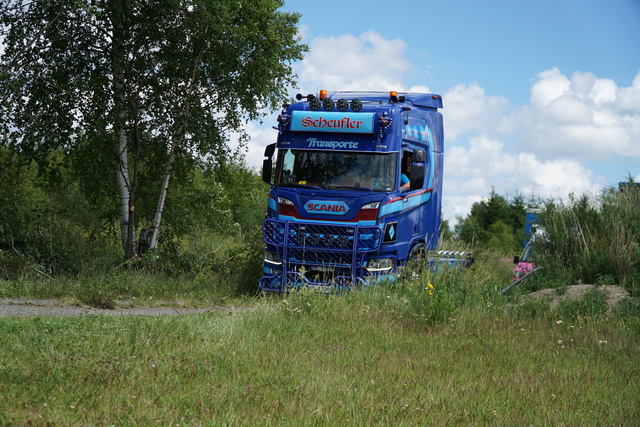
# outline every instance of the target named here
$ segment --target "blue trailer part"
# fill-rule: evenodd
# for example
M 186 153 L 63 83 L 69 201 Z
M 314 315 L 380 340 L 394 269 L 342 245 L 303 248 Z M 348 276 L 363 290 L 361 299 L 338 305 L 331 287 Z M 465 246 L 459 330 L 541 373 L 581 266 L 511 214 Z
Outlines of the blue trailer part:
M 265 256 L 260 288 L 266 291 L 287 291 L 293 288 L 312 287 L 328 291 L 334 288 L 372 285 L 394 272 L 413 258 L 422 258 L 438 244 L 440 227 L 444 140 L 441 97 L 437 94 L 382 92 L 321 92 L 317 95 L 297 96 L 298 101 L 284 106 L 278 118 L 278 140 L 266 148 L 262 179 L 271 184 L 266 218 L 263 225 Z

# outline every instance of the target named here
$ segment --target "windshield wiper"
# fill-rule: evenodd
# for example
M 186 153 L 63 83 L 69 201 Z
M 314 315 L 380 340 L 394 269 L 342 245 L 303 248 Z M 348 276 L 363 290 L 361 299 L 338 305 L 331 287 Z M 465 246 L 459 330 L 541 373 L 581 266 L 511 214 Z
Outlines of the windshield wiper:
M 300 184 L 294 183 L 285 183 L 287 184 L 282 184 L 278 186 L 281 187 L 285 187 L 304 188 L 311 188 L 318 189 L 322 190 L 322 187 L 317 186 L 313 185 Z
M 364 187 L 347 186 L 341 185 L 331 185 L 324 188 L 331 189 L 340 189 L 349 190 L 364 191 L 373 192 L 372 188 Z

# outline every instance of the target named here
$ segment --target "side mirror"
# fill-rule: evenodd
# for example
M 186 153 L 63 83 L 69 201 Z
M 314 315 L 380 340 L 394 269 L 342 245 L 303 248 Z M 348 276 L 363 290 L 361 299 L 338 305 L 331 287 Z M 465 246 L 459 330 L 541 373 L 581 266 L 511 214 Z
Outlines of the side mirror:
M 271 184 L 272 165 L 272 161 L 271 158 L 269 158 L 263 160 L 262 174 L 262 178 L 265 183 Z
M 273 143 L 266 146 L 265 149 L 264 156 L 267 158 L 263 160 L 262 177 L 263 181 L 271 185 L 272 165 L 272 157 L 275 152 L 276 145 L 277 144 Z
M 426 160 L 426 150 L 416 149 L 413 153 L 413 161 L 416 163 L 424 163 Z
M 265 147 L 264 157 L 266 157 L 271 158 L 273 155 L 275 151 L 276 145 L 275 143 L 271 144 L 270 144 Z

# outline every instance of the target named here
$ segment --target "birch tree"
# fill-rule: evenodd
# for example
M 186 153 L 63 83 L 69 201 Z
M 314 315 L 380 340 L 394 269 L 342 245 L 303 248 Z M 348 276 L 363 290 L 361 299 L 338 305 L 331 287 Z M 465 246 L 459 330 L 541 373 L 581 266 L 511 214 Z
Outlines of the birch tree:
M 116 179 L 100 176 L 95 185 L 110 185 L 115 191 L 122 246 L 126 259 L 136 254 L 136 216 L 148 225 L 151 249 L 157 245 L 167 194 L 177 166 L 194 158 L 214 163 L 229 156 L 228 135 L 230 131 L 241 132 L 244 121 L 258 118 L 265 109 L 274 109 L 293 84 L 292 63 L 301 58 L 307 46 L 300 44 L 296 26 L 299 15 L 280 11 L 283 0 L 41 0 L 37 1 L 9 0 L 0 11 L 0 39 L 4 38 L 4 51 L 0 59 L 0 108 L 3 143 L 13 145 L 25 157 L 43 159 L 50 150 L 62 148 L 69 153 L 77 152 L 81 140 L 93 144 L 92 151 L 105 157 Z M 155 198 L 153 212 L 137 209 L 150 203 L 149 198 Z M 96 168 L 86 168 L 87 177 L 97 172 Z

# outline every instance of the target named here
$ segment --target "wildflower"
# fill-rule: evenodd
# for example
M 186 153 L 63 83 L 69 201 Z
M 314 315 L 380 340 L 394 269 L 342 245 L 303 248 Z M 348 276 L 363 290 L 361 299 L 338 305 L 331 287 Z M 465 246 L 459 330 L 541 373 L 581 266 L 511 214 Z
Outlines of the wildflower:
M 556 324 L 561 324 L 562 322 L 562 320 L 558 320 L 557 319 Z

